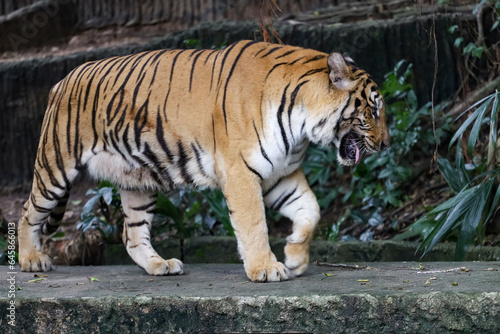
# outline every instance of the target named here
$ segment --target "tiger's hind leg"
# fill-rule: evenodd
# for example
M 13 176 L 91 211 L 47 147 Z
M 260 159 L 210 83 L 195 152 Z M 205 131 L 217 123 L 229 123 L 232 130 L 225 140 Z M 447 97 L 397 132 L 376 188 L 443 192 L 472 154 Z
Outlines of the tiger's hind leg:
M 174 275 L 183 273 L 183 263 L 179 260 L 174 258 L 167 260 L 162 259 L 153 248 L 150 241 L 150 231 L 156 205 L 156 193 L 151 193 L 135 191 L 128 191 L 120 189 L 120 192 L 123 210 L 125 215 L 125 219 L 123 231 L 123 241 L 126 247 L 128 253 L 137 265 L 144 269 L 149 275 Z
M 18 231 L 19 247 L 19 260 L 22 271 L 48 271 L 52 269 L 52 264 L 50 258 L 46 255 L 42 253 L 39 233 L 50 234 L 57 230 L 65 210 L 67 202 L 69 196 L 70 180 L 66 180 L 67 184 L 63 185 L 56 180 L 47 178 L 42 179 L 40 173 L 35 173 L 35 180 L 29 200 L 25 204 L 23 208 L 23 213 L 19 223 Z M 77 172 L 75 171 L 71 181 L 76 177 Z
M 292 277 L 302 274 L 307 268 L 309 261 L 309 246 L 313 236 L 314 231 L 320 218 L 320 212 L 316 197 L 310 188 L 301 169 L 283 178 L 269 188 L 264 194 L 264 199 L 266 206 L 279 212 L 293 221 L 293 225 L 292 234 L 287 237 L 287 243 L 285 247 L 285 265 L 290 271 Z
M 64 215 L 69 197 L 70 189 L 68 189 L 66 193 L 58 202 L 55 208 L 51 212 L 48 218 L 42 225 L 41 229 L 41 233 L 45 235 L 50 235 L 56 232 L 60 225 Z

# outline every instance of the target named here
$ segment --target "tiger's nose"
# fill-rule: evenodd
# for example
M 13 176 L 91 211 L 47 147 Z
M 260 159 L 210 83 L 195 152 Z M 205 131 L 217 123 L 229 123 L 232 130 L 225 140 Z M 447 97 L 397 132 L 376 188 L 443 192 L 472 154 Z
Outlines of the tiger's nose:
M 380 145 L 380 150 L 385 150 L 390 146 L 384 141 L 382 141 Z

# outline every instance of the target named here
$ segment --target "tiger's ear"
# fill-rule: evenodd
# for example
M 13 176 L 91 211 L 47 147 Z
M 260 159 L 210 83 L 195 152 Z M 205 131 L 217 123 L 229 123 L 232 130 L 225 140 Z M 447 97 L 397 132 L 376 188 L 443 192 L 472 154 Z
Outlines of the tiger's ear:
M 327 63 L 329 68 L 329 77 L 333 85 L 338 89 L 344 90 L 348 90 L 353 88 L 355 84 L 353 76 L 343 56 L 339 53 L 334 52 L 329 55 Z

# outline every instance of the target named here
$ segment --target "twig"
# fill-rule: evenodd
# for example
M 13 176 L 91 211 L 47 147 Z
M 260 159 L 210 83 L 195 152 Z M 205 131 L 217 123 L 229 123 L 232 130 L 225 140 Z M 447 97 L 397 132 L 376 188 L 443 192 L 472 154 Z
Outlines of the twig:
M 343 264 L 329 263 L 316 261 L 313 263 L 317 266 L 335 267 L 339 268 L 358 269 L 363 269 L 367 268 L 367 266 L 353 265 Z
M 500 83 L 500 77 L 497 78 L 487 83 L 481 87 L 475 90 L 471 93 L 463 100 L 457 103 L 447 112 L 446 116 L 453 116 L 461 113 L 471 105 L 475 102 L 485 97 L 495 91 L 495 89 Z
M 460 271 L 469 272 L 469 268 L 468 270 L 466 267 L 457 267 L 459 268 L 455 268 L 443 270 L 418 271 L 417 274 L 431 274 L 440 273 L 455 272 Z
M 435 103 L 434 95 L 437 78 L 438 64 L 438 48 L 436 35 L 436 31 L 435 12 L 433 12 L 432 21 L 432 32 L 434 44 L 434 73 L 432 86 L 431 93 L 431 101 L 432 123 L 433 132 L 435 143 L 435 149 L 432 162 L 436 163 L 437 161 L 438 149 L 439 143 L 437 138 L 435 118 L 435 111 L 434 107 Z

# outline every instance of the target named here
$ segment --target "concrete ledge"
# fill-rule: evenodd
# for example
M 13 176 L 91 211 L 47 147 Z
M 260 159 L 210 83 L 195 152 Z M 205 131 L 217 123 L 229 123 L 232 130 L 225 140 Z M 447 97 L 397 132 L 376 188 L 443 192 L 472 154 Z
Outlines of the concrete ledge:
M 415 242 L 391 241 L 351 242 L 335 242 L 320 240 L 315 240 L 310 245 L 310 261 L 339 262 L 379 262 L 402 261 L 454 261 L 454 255 L 455 243 L 441 243 L 435 246 L 425 257 L 421 259 L 421 253 L 415 253 L 419 243 Z M 232 237 L 208 236 L 187 239 L 184 243 L 183 255 L 185 263 L 240 263 L 237 247 L 236 239 Z M 107 245 L 103 255 L 103 264 L 134 264 L 128 255 L 123 244 Z M 465 256 L 465 261 L 500 261 L 500 247 L 481 247 L 470 247 Z M 163 258 L 181 258 L 180 244 L 178 240 L 166 240 L 160 243 L 153 243 L 154 248 Z M 270 239 L 271 248 L 279 260 L 284 258 L 285 239 Z
M 239 332 L 392 333 L 449 333 L 453 332 L 474 333 L 500 333 L 500 273 L 500 262 L 471 262 L 451 263 L 435 262 L 427 265 L 427 272 L 418 273 L 418 263 L 372 263 L 367 269 L 351 270 L 311 266 L 303 277 L 281 283 L 255 284 L 247 280 L 242 265 L 194 264 L 185 266 L 186 274 L 182 276 L 151 277 L 135 266 L 58 267 L 39 282 L 31 282 L 34 273 L 17 272 L 15 286 L 21 289 L 15 291 L 16 327 L 7 325 L 8 289 L 8 267 L 0 267 L 0 323 L 4 333 L 144 333 Z M 468 271 L 455 270 L 459 267 L 466 267 Z M 456 269 L 448 272 L 435 272 L 449 269 Z M 99 281 L 89 280 L 96 277 Z

